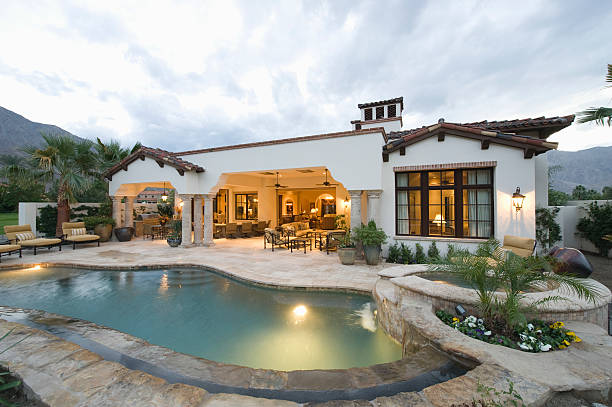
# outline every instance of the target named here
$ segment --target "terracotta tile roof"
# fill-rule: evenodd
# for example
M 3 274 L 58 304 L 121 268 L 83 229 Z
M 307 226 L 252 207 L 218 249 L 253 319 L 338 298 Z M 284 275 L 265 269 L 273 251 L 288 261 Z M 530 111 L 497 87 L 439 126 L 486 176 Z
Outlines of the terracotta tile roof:
M 105 172 L 104 177 L 112 181 L 112 175 L 113 175 L 123 169 L 127 171 L 127 168 L 129 164 L 138 159 L 144 160 L 146 156 L 156 161 L 160 167 L 164 167 L 166 165 L 173 167 L 178 171 L 181 176 L 186 171 L 205 172 L 204 168 L 175 156 L 174 153 L 161 149 L 142 146 L 139 150 L 131 154 Z
M 480 128 L 472 127 L 461 124 L 441 122 L 432 126 L 398 132 L 394 132 L 390 133 L 389 141 L 383 148 L 383 153 L 389 153 L 406 146 L 434 135 L 438 133 L 440 142 L 444 139 L 445 134 L 482 140 L 482 149 L 488 148 L 488 143 L 507 145 L 524 149 L 526 155 L 538 154 L 552 149 L 556 149 L 559 144 L 546 141 L 538 138 L 496 131 L 485 130 Z
M 390 104 L 399 103 L 401 104 L 401 109 L 403 109 L 403 97 L 398 97 L 391 99 L 378 101 L 374 102 L 370 102 L 361 104 L 358 104 L 358 108 L 364 108 L 373 107 Z

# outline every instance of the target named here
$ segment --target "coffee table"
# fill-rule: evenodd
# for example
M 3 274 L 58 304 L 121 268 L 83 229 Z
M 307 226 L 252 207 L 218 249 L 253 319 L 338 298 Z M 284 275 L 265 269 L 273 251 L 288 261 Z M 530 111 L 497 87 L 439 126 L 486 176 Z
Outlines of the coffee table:
M 304 251 L 305 254 L 306 252 L 306 248 L 307 244 L 309 245 L 310 249 L 311 252 L 312 250 L 312 240 L 309 238 L 292 238 L 289 242 L 289 247 L 291 252 L 293 252 L 293 249 L 299 250 L 301 245 L 303 247 Z

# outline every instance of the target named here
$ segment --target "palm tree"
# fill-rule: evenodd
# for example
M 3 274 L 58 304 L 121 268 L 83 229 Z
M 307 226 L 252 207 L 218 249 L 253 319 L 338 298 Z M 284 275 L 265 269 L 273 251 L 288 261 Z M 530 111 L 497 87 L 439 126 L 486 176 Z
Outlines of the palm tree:
M 70 208 L 69 203 L 74 200 L 74 192 L 87 188 L 91 182 L 97 164 L 92 142 L 88 140 L 76 140 L 66 135 L 60 135 L 42 134 L 45 144 L 41 148 L 27 147 L 23 149 L 36 161 L 38 166 L 49 179 L 57 183 L 58 190 L 57 195 L 57 204 L 58 214 L 56 226 L 56 235 L 60 236 L 62 232 L 62 223 L 70 221 Z
M 577 114 L 579 115 L 578 123 L 585 123 L 594 121 L 598 125 L 605 125 L 612 126 L 612 107 L 591 107 Z M 612 64 L 608 64 L 608 72 L 606 76 L 606 82 L 611 84 L 606 87 L 612 87 L 612 65 Z
M 119 142 L 115 140 L 112 140 L 106 143 L 102 142 L 98 137 L 97 142 L 94 147 L 99 165 L 98 166 L 99 173 L 101 174 L 122 160 L 142 147 L 141 143 L 137 142 L 131 149 L 123 148 Z

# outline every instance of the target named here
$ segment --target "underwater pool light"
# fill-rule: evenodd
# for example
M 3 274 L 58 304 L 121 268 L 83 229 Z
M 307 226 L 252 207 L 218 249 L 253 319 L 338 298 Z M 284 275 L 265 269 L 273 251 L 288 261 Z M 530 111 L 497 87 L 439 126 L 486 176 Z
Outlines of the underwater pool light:
M 303 305 L 297 305 L 293 310 L 293 314 L 298 317 L 302 317 L 306 315 L 307 313 L 307 308 Z

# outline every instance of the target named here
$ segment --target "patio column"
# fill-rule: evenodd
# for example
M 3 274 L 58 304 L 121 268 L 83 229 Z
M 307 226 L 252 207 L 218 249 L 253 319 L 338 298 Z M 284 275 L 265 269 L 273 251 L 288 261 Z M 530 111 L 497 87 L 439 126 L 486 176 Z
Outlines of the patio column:
M 125 213 L 124 226 L 127 227 L 133 227 L 133 213 L 134 201 L 135 197 L 126 196 L 125 199 Z
M 361 225 L 361 190 L 348 190 L 349 194 L 351 198 L 350 221 L 351 228 L 357 227 Z
M 121 217 L 121 201 L 122 197 L 120 196 L 111 196 L 112 204 L 112 215 L 115 222 L 115 227 L 120 227 L 122 226 Z
M 179 196 L 183 202 L 182 213 L 182 240 L 181 247 L 193 247 L 191 229 L 192 224 L 191 209 L 191 199 L 193 195 L 189 194 L 180 194 Z
M 194 209 L 194 246 L 203 246 L 203 233 L 202 210 L 202 195 L 194 195 L 193 201 Z
M 380 226 L 379 217 L 380 197 L 382 193 L 382 190 L 367 190 L 367 218 L 368 222 L 374 220 L 379 228 Z
M 203 246 L 214 246 L 213 237 L 213 227 L 214 229 L 213 220 L 213 199 L 216 194 L 203 194 L 204 200 L 204 233 Z

